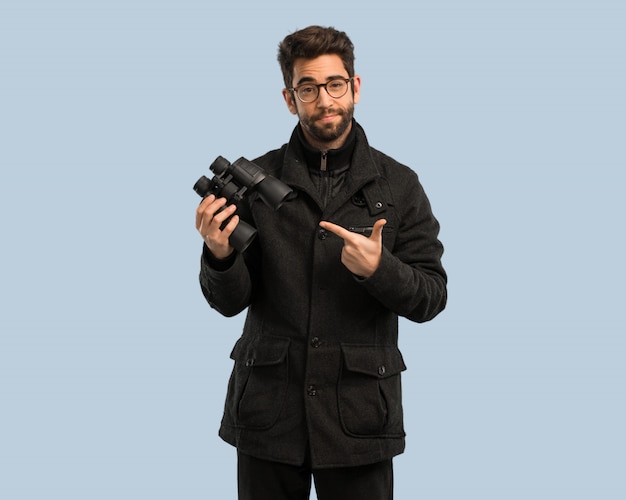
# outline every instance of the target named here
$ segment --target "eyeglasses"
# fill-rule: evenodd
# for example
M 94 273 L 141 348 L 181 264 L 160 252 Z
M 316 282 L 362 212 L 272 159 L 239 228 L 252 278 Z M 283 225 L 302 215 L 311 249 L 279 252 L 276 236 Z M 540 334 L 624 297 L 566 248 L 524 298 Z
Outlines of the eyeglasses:
M 353 76 L 349 78 L 336 79 L 320 84 L 306 83 L 297 87 L 289 88 L 288 90 L 296 93 L 301 102 L 305 103 L 309 103 L 314 101 L 318 98 L 321 87 L 324 87 L 329 96 L 336 99 L 343 97 L 348 92 L 348 83 L 353 80 Z

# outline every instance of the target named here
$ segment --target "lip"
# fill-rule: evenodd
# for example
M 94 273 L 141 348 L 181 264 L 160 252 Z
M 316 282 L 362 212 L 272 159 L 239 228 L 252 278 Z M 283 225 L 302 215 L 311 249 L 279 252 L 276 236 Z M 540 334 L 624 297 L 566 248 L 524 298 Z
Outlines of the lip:
M 319 118 L 319 121 L 325 122 L 329 122 L 334 120 L 338 115 L 336 114 L 332 114 L 330 115 L 325 115 Z

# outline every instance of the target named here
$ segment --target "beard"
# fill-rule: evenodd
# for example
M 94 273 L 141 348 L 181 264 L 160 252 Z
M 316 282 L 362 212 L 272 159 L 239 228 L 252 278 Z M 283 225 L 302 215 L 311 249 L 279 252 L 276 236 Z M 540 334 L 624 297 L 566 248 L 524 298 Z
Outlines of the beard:
M 316 122 L 327 114 L 327 110 L 308 117 L 304 117 L 299 114 L 300 121 L 302 126 L 313 138 L 321 143 L 330 143 L 340 138 L 350 126 L 353 118 L 354 110 L 354 105 L 352 104 L 345 109 L 333 110 L 333 113 L 339 115 L 341 118 L 340 122 L 336 124 L 330 123 L 319 126 Z

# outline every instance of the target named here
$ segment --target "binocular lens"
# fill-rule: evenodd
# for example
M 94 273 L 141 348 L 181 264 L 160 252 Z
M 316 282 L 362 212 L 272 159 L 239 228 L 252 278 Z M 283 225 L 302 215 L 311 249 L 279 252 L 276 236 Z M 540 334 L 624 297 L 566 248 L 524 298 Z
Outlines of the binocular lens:
M 201 176 L 198 180 L 193 186 L 193 190 L 201 197 L 207 196 L 211 189 L 211 181 L 205 176 Z
M 292 192 L 292 189 L 281 181 L 271 176 L 266 176 L 258 186 L 257 191 L 260 197 L 265 204 L 275 210 L 278 210 L 286 200 Z

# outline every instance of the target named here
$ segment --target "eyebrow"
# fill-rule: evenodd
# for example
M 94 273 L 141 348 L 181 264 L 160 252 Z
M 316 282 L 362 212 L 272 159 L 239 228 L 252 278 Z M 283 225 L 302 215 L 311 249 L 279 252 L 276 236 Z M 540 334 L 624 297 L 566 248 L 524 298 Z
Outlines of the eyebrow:
M 314 78 L 310 77 L 303 77 L 297 82 L 295 86 L 299 86 L 304 83 L 309 83 L 317 81 Z M 343 75 L 334 75 L 327 77 L 326 82 L 327 82 L 338 79 L 343 79 L 350 78 Z

